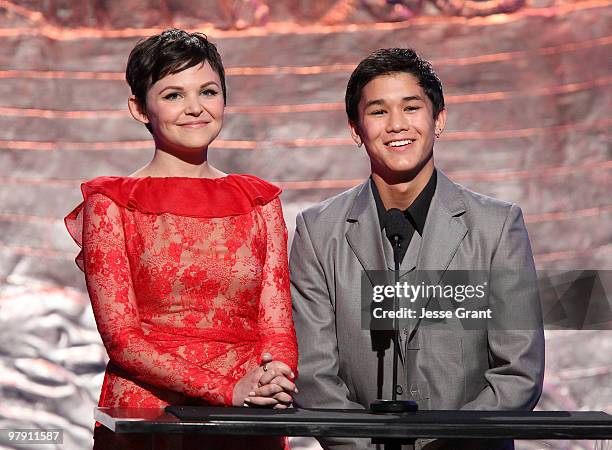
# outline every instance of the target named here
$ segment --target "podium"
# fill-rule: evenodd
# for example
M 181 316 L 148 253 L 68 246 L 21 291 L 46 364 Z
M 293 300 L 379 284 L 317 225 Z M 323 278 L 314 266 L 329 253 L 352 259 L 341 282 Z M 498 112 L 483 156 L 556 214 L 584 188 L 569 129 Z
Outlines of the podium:
M 387 449 L 396 447 L 401 443 L 408 443 L 418 438 L 526 439 L 584 439 L 595 440 L 612 439 L 612 416 L 600 411 L 581 412 L 559 411 L 419 411 L 415 413 L 391 414 L 373 414 L 363 410 L 340 410 L 295 408 L 283 410 L 229 407 L 177 407 L 182 419 L 161 409 L 138 409 L 96 408 L 94 416 L 97 421 L 116 433 L 190 433 L 265 436 L 293 436 L 374 438 Z

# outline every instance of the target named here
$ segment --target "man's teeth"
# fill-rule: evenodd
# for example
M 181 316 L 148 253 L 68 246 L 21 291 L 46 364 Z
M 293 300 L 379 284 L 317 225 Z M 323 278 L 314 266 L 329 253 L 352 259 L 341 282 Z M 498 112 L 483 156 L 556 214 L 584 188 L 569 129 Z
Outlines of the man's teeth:
M 408 140 L 394 141 L 388 144 L 389 146 L 396 147 L 412 144 L 413 140 L 409 139 Z

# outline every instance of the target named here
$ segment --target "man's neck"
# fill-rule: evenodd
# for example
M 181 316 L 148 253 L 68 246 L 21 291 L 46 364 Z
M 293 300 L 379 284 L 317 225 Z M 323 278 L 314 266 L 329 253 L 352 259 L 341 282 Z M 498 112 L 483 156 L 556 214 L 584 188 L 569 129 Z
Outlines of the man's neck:
M 397 208 L 403 211 L 411 205 L 427 184 L 433 174 L 434 166 L 432 164 L 425 167 L 413 178 L 408 180 L 394 181 L 386 180 L 377 173 L 372 173 L 372 178 L 378 190 L 381 199 L 386 209 Z

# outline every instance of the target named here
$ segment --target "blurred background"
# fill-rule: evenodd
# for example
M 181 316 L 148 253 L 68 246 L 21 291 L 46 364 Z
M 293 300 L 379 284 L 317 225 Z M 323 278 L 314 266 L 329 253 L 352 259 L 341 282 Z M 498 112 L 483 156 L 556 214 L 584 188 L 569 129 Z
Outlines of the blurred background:
M 154 145 L 145 127 L 130 118 L 125 103 L 130 92 L 123 78 L 127 55 L 138 40 L 172 26 L 205 32 L 218 46 L 227 71 L 229 95 L 224 128 L 209 154 L 214 164 L 223 171 L 254 174 L 281 185 L 286 222 L 292 236 L 296 212 L 359 183 L 369 174 L 366 154 L 351 142 L 343 104 L 345 85 L 354 66 L 370 52 L 382 47 L 412 47 L 433 64 L 443 82 L 448 110 L 447 129 L 435 146 L 436 164 L 453 179 L 472 189 L 522 206 L 538 269 L 612 269 L 612 154 L 609 135 L 612 122 L 612 0 L 277 0 L 0 0 L 0 357 L 0 428 L 64 428 L 64 450 L 90 447 L 93 422 L 91 413 L 98 399 L 106 355 L 95 326 L 82 275 L 73 262 L 78 249 L 65 230 L 61 219 L 81 201 L 79 183 L 99 175 L 127 175 L 148 162 Z M 612 413 L 612 331 L 556 331 L 547 333 L 547 365 L 544 391 L 539 410 L 604 410 Z M 588 441 L 519 441 L 516 448 L 591 449 L 596 444 Z M 312 446 L 306 439 L 295 439 L 291 445 L 296 449 Z

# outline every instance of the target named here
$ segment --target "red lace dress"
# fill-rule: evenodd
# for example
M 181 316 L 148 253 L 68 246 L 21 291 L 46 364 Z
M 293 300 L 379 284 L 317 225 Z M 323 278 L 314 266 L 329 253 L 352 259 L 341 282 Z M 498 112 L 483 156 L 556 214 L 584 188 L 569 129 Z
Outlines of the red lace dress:
M 229 175 L 219 179 L 99 177 L 81 185 L 84 201 L 64 220 L 71 235 L 82 248 L 76 262 L 84 272 L 97 326 L 110 359 L 105 374 L 99 405 L 107 407 L 157 408 L 172 404 L 194 404 L 231 405 L 234 385 L 250 369 L 257 366 L 264 351 L 288 364 L 296 374 L 297 346 L 292 320 L 286 243 L 287 233 L 282 214 L 278 188 L 256 177 L 247 175 Z M 276 448 L 283 448 L 283 443 L 276 439 Z

